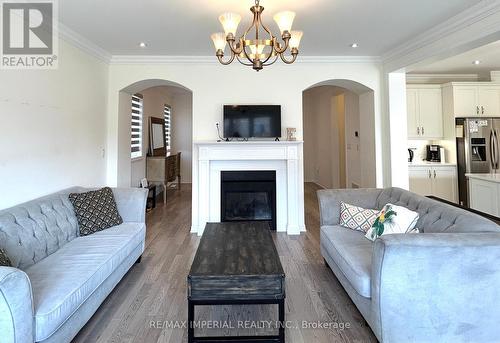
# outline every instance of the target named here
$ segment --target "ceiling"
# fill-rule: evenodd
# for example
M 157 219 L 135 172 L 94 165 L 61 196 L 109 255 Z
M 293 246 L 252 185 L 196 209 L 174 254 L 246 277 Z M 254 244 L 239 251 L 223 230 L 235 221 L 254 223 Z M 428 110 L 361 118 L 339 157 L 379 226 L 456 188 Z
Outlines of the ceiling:
M 424 66 L 412 71 L 411 74 L 478 74 L 482 79 L 489 78 L 489 71 L 500 71 L 500 41 L 497 41 L 449 58 Z M 478 66 L 472 63 L 477 60 L 481 62 Z
M 217 19 L 222 12 L 231 11 L 239 13 L 244 18 L 240 27 L 248 25 L 251 14 L 249 8 L 254 4 L 253 0 L 65 0 L 59 2 L 60 17 L 63 24 L 94 43 L 114 55 L 173 55 L 205 56 L 214 54 L 213 46 L 209 37 L 211 33 L 221 31 L 221 27 Z M 415 1 L 401 0 L 261 0 L 261 5 L 265 7 L 264 20 L 274 31 L 278 31 L 272 17 L 277 11 L 290 9 L 298 13 L 293 28 L 304 30 L 304 36 L 301 46 L 301 54 L 310 56 L 335 55 L 379 56 L 396 46 L 468 8 L 481 0 L 421 0 Z M 148 46 L 144 49 L 138 46 L 139 42 L 146 42 Z M 354 49 L 349 46 L 354 42 L 359 43 L 359 48 Z

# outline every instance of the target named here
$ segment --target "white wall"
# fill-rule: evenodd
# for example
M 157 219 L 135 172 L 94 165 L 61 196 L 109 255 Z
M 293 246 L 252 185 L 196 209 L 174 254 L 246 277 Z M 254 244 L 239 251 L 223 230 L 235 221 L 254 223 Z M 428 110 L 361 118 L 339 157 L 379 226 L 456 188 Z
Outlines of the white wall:
M 106 106 L 108 66 L 60 40 L 59 47 L 59 70 L 0 70 L 0 153 L 0 208 L 6 208 L 74 185 L 91 186 L 98 186 L 106 183 L 106 160 L 105 156 L 106 140 Z
M 345 109 L 345 137 L 346 159 L 346 187 L 351 188 L 354 184 L 360 187 L 361 185 L 361 165 L 360 142 L 360 121 L 359 100 L 359 96 L 351 92 L 344 93 Z M 356 138 L 356 131 L 358 135 Z
M 108 148 L 115 153 L 108 154 L 108 183 L 119 184 L 125 179 L 119 175 L 130 168 L 130 160 L 124 159 L 120 153 L 121 146 L 128 146 L 129 134 L 119 123 L 123 120 L 119 114 L 119 92 L 143 80 L 167 80 L 182 85 L 193 92 L 193 140 L 215 140 L 217 136 L 215 123 L 222 120 L 222 106 L 229 103 L 252 104 L 281 104 L 283 113 L 282 126 L 284 132 L 287 127 L 297 127 L 297 137 L 300 141 L 303 137 L 302 120 L 302 91 L 325 80 L 338 79 L 348 79 L 362 84 L 374 90 L 374 122 L 380 121 L 380 71 L 378 63 L 297 63 L 292 66 L 277 64 L 258 73 L 238 64 L 223 66 L 212 63 L 179 63 L 169 62 L 152 64 L 111 64 L 110 69 L 110 84 L 108 96 Z M 375 136 L 375 144 L 369 146 L 373 149 L 372 155 L 382 156 L 381 147 L 381 132 L 372 131 L 371 137 Z M 376 161 L 377 180 L 382 187 L 382 157 Z M 196 164 L 193 163 L 193 179 L 196 172 Z M 129 175 L 126 183 L 131 179 Z
M 192 165 L 192 93 L 186 90 L 178 87 L 166 86 L 154 86 L 138 92 L 143 95 L 144 104 L 143 117 L 143 153 L 145 157 L 147 153 L 149 145 L 149 118 L 152 117 L 164 118 L 163 112 L 165 103 L 171 107 L 171 153 L 181 152 L 181 178 L 183 183 L 191 183 Z M 132 160 L 131 173 L 131 186 L 136 187 L 142 178 L 146 177 L 146 159 L 143 157 Z

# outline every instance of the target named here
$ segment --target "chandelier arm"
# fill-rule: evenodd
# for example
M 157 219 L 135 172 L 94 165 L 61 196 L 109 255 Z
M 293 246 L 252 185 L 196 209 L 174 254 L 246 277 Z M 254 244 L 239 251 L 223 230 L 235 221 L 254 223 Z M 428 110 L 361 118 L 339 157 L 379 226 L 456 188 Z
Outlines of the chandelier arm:
M 243 47 L 243 53 L 244 55 L 250 63 L 252 63 L 253 66 L 253 61 L 248 54 L 246 50 L 246 47 Z
M 284 41 L 284 46 L 280 48 L 280 43 L 275 38 L 275 42 L 276 44 L 272 47 L 274 48 L 276 53 L 281 54 L 282 54 L 288 49 L 289 45 L 290 38 L 286 38 L 282 41 Z
M 254 15 L 253 20 L 251 24 L 244 33 L 242 37 L 245 41 L 247 35 L 256 24 L 257 15 L 255 12 Z
M 236 57 L 239 63 L 240 63 L 246 66 L 253 66 L 253 62 L 252 64 L 246 63 L 237 55 Z
M 275 57 L 274 60 L 268 63 L 263 63 L 263 66 L 269 66 L 275 63 L 278 59 L 278 55 L 273 56 Z M 267 61 L 269 58 L 266 60 Z
M 243 40 L 244 39 L 240 38 L 239 43 L 239 47 L 238 49 L 238 44 L 233 43 L 236 42 L 233 40 L 229 41 L 228 39 L 228 44 L 230 48 L 232 53 L 238 55 L 242 52 L 243 46 Z
M 223 56 L 218 55 L 217 57 L 219 61 L 222 65 L 227 65 L 231 64 L 234 60 L 236 55 L 235 56 L 234 52 L 231 52 L 231 56 L 229 60 L 225 61 L 223 61 Z
M 287 64 L 291 64 L 295 62 L 296 59 L 298 54 L 292 54 L 292 60 L 287 60 L 283 53 L 282 53 L 278 55 L 280 56 L 280 57 L 283 62 Z

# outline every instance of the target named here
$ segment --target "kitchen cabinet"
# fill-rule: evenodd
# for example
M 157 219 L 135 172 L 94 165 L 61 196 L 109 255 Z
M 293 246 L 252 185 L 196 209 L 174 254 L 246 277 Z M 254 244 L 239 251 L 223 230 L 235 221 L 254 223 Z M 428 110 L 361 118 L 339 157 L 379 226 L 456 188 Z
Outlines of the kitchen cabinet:
M 442 95 L 441 86 L 437 85 L 407 85 L 407 118 L 408 138 L 419 139 L 438 139 L 443 137 L 443 124 Z
M 500 215 L 500 174 L 466 174 L 468 181 L 469 204 L 470 208 L 489 214 L 499 217 Z
M 431 195 L 456 203 L 458 200 L 457 179 L 456 166 L 452 165 L 448 165 L 428 164 L 429 165 L 409 166 L 409 189 L 413 192 L 425 196 Z
M 466 83 L 454 82 L 445 85 L 443 89 L 443 97 L 449 97 L 452 99 L 447 99 L 451 107 L 449 110 L 456 117 L 500 117 L 500 84 L 490 83 Z

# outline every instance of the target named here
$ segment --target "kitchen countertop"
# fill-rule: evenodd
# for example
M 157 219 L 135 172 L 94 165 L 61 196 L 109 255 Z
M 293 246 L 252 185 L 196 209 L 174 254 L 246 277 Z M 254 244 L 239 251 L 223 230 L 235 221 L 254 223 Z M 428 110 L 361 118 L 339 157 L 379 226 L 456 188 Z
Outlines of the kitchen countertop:
M 414 161 L 412 162 L 408 162 L 408 166 L 449 166 L 456 166 L 456 163 L 446 163 L 438 162 L 420 161 Z
M 471 173 L 466 173 L 465 176 L 469 178 L 472 178 L 480 180 L 498 183 L 500 183 L 500 174 L 485 174 L 475 173 L 477 174 Z

